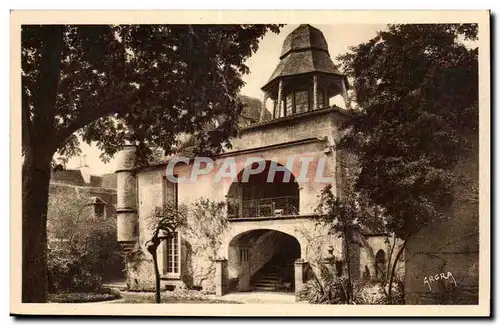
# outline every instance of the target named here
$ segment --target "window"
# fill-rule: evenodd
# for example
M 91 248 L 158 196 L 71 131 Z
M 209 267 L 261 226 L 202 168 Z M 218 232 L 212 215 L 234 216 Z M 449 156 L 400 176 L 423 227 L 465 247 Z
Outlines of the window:
M 323 90 L 319 89 L 318 100 L 318 109 L 319 109 L 323 108 L 327 106 L 325 103 L 325 92 Z
M 180 236 L 178 232 L 173 232 L 175 233 L 164 241 L 166 250 L 164 269 L 164 273 L 169 277 L 174 277 L 176 278 L 180 276 Z
M 248 262 L 248 257 L 249 253 L 248 248 L 242 247 L 240 249 L 240 264 L 246 262 Z
M 180 278 L 180 266 L 181 262 L 180 258 L 181 252 L 181 247 L 180 243 L 181 236 L 178 232 L 174 232 L 174 234 L 163 241 L 164 258 L 163 271 L 166 277 L 171 278 Z M 176 208 L 178 204 L 178 184 L 169 181 L 165 175 L 163 178 L 163 204 L 173 204 Z
M 177 204 L 178 198 L 177 199 L 178 192 L 178 184 L 169 181 L 165 175 L 163 178 L 163 205 L 165 205 L 168 203 L 173 204 L 177 207 L 178 202 Z
M 288 94 L 286 98 L 286 116 L 290 116 L 291 115 L 294 113 L 293 106 L 293 97 L 294 93 L 292 92 Z
M 302 113 L 308 111 L 309 107 L 309 92 L 307 91 L 299 91 L 295 92 L 295 113 Z
M 94 205 L 94 213 L 96 218 L 105 218 L 105 205 L 101 203 L 99 203 Z
M 95 196 L 94 197 L 90 197 L 90 203 L 88 203 L 92 206 L 93 212 L 93 218 L 99 219 L 103 219 L 106 218 L 106 207 L 107 203 L 100 198 Z

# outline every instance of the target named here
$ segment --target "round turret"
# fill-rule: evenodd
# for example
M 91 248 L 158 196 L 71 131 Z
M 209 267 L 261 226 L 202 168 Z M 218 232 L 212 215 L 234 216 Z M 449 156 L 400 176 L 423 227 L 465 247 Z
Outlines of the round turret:
M 124 147 L 122 151 L 118 152 L 116 156 L 117 168 L 116 172 L 117 176 L 117 239 L 125 250 L 131 250 L 136 242 L 138 237 L 137 230 L 138 217 L 137 212 L 137 179 L 135 173 L 136 147 L 129 145 Z

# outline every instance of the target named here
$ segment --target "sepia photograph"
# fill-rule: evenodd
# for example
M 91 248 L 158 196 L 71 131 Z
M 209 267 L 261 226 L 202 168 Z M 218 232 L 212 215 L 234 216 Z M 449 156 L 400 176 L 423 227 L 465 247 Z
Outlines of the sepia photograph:
M 11 315 L 59 315 L 256 316 L 490 316 L 490 19 L 488 11 L 368 12 L 256 12 L 71 12 L 11 11 L 11 203 Z

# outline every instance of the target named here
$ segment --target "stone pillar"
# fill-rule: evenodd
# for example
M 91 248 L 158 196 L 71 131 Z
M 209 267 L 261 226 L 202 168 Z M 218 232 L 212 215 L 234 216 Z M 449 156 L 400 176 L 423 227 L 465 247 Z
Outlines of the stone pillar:
M 138 221 L 137 208 L 137 183 L 134 171 L 135 167 L 136 150 L 135 146 L 128 145 L 121 151 L 117 153 L 116 161 L 117 169 L 115 172 L 117 176 L 117 239 L 120 243 L 125 251 L 132 250 L 138 239 L 137 228 Z
M 347 92 L 347 87 L 346 85 L 347 81 L 345 76 L 341 81 L 342 95 L 343 98 L 345 103 L 346 109 L 351 109 L 350 103 Z
M 313 110 L 317 110 L 319 109 L 318 104 L 318 79 L 316 75 L 314 76 L 313 77 Z
M 294 274 L 295 280 L 295 293 L 298 294 L 303 287 L 304 285 L 304 279 L 305 269 L 307 265 L 307 262 L 300 258 L 295 261 L 295 270 Z
M 273 118 L 280 118 L 284 116 L 283 112 L 284 110 L 284 108 L 282 104 L 283 100 L 283 84 L 282 80 L 279 80 L 278 91 L 277 104 L 277 108 L 278 116 Z
M 215 260 L 216 268 L 215 276 L 216 290 L 216 294 L 217 296 L 221 296 L 225 294 L 226 293 L 227 279 L 227 260 L 223 258 L 220 258 Z
M 262 122 L 264 121 L 266 108 L 266 103 L 268 99 L 268 93 L 264 93 L 264 97 L 261 110 L 260 119 L 259 121 Z

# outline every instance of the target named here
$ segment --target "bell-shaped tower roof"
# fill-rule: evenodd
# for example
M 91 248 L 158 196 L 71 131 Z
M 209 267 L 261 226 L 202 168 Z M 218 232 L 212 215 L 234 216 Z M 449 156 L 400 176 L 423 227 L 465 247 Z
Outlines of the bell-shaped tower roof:
M 347 93 L 348 87 L 347 78 L 336 67 L 330 57 L 326 40 L 322 32 L 313 26 L 304 24 L 299 26 L 286 37 L 283 44 L 279 63 L 268 81 L 262 88 L 264 95 L 263 104 L 259 121 L 273 120 L 294 115 L 298 116 L 307 112 L 330 108 L 336 106 L 335 102 L 338 95 L 342 97 L 346 109 L 350 107 Z M 273 100 L 272 107 L 268 108 L 266 104 L 268 99 Z
M 326 41 L 321 31 L 313 26 L 306 24 L 302 24 L 288 35 L 284 41 L 280 58 L 281 59 L 286 56 L 290 52 L 295 51 L 295 52 L 303 50 L 314 49 L 320 50 L 324 51 L 328 53 L 328 46 Z
M 261 88 L 265 91 L 273 82 L 281 77 L 285 77 L 316 72 L 337 75 L 342 75 L 332 61 L 329 54 L 327 43 L 323 34 L 319 29 L 307 24 L 302 24 L 289 34 L 284 41 L 280 57 L 280 62 L 266 84 Z

